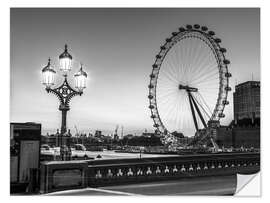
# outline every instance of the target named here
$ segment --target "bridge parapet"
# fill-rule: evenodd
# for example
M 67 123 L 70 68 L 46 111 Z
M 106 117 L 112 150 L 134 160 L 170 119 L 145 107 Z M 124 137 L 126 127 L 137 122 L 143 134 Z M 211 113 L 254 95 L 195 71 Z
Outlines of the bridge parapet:
M 258 172 L 260 169 L 260 153 L 238 153 L 236 154 L 213 154 L 191 155 L 168 157 L 145 158 L 139 159 L 98 160 L 80 161 L 57 161 L 41 162 L 40 180 L 40 192 L 45 193 L 63 190 L 75 189 L 89 187 L 93 187 L 109 185 L 126 184 L 151 181 L 168 180 L 204 176 L 219 176 L 234 175 L 238 173 L 243 174 L 250 174 Z
M 248 153 L 246 154 L 223 154 L 193 155 L 174 157 L 151 158 L 139 159 L 117 160 L 118 163 L 114 160 L 93 161 L 89 162 L 88 169 L 88 186 L 98 186 L 120 184 L 151 181 L 166 180 L 181 178 L 205 176 L 233 175 L 238 173 L 243 174 L 250 174 L 258 172 L 260 169 L 260 157 L 259 153 Z

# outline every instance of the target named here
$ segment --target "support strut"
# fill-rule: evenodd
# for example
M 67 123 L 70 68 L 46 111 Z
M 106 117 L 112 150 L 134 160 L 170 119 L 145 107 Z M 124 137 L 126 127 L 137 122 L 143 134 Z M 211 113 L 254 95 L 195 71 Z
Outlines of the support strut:
M 190 97 L 193 102 L 193 103 L 198 114 L 200 118 L 200 119 L 202 122 L 205 128 L 207 128 L 206 122 L 205 121 L 198 107 L 198 106 L 191 93 L 190 92 Z
M 187 92 L 189 99 L 190 106 L 192 113 L 194 124 L 197 132 L 199 130 L 197 121 L 195 113 L 195 110 L 196 110 L 202 123 L 205 128 L 207 128 L 207 125 L 205 121 L 197 104 L 195 99 L 193 97 L 191 93 L 192 92 L 198 92 L 198 88 L 191 87 L 187 85 L 185 85 L 179 84 L 179 90 L 185 90 Z M 195 109 L 194 108 L 195 106 Z
M 197 132 L 198 130 L 198 126 L 195 113 L 194 108 L 192 102 L 192 97 L 190 92 L 188 91 L 189 102 L 190 104 L 191 109 L 194 122 L 194 123 L 196 130 Z

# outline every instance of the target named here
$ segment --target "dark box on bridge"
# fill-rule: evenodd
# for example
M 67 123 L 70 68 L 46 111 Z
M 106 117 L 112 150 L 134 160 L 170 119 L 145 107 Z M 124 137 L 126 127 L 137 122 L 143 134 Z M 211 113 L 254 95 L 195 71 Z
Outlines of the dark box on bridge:
M 35 192 L 38 188 L 38 172 L 40 164 L 40 151 L 41 129 L 41 124 L 33 123 L 10 123 L 10 193 L 18 193 L 27 192 Z
M 87 171 L 88 165 L 86 161 L 50 161 L 48 162 L 42 162 L 41 165 L 40 189 L 40 193 L 45 193 L 65 190 L 70 189 L 78 189 L 87 187 Z

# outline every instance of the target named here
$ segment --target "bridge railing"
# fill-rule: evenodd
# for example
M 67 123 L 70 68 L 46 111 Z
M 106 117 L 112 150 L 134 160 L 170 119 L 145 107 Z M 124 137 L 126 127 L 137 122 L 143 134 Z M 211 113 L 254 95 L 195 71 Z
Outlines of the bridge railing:
M 237 154 L 229 156 L 220 154 L 210 155 L 206 155 L 178 157 L 147 158 L 143 159 L 114 160 L 92 161 L 88 162 L 88 186 L 96 186 L 120 184 L 136 182 L 167 180 L 179 178 L 204 176 L 225 175 L 233 175 L 237 173 L 246 174 L 254 173 L 260 170 L 260 155 L 255 153 L 256 154 Z

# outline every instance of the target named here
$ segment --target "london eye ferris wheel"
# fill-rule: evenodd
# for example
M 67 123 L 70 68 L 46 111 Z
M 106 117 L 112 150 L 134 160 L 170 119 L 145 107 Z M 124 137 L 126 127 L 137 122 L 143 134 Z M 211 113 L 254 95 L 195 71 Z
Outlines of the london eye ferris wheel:
M 229 77 L 231 77 L 227 65 L 231 62 L 225 58 L 226 49 L 220 46 L 221 39 L 216 37 L 214 31 L 208 31 L 207 26 L 194 25 L 187 25 L 184 27 L 180 27 L 178 32 L 173 32 L 161 47 L 159 52 L 155 58 L 155 62 L 152 67 L 152 71 L 150 75 L 149 92 L 149 106 L 151 113 L 151 117 L 154 122 L 154 126 L 165 142 L 170 142 L 175 139 L 174 132 L 180 132 L 187 136 L 195 134 L 199 129 L 207 128 L 209 120 L 216 122 L 225 116 L 223 113 L 225 105 L 229 104 L 227 97 L 228 93 L 231 89 L 229 86 Z

